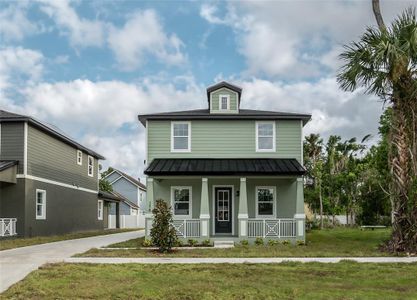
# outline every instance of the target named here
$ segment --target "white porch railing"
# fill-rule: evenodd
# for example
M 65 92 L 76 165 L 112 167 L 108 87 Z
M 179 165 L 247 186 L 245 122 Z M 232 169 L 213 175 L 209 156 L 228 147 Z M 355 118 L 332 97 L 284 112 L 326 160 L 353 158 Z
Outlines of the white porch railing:
M 16 225 L 17 219 L 15 218 L 0 218 L 0 237 L 11 236 L 13 236 L 17 234 L 16 231 Z
M 178 219 L 173 221 L 173 224 L 178 236 L 184 238 L 196 238 L 200 237 L 200 219 L 190 219 L 178 220 Z
M 292 238 L 296 237 L 297 230 L 296 229 L 296 219 L 249 219 L 247 225 L 248 223 L 248 237 L 260 237 L 265 238 L 269 237 L 288 238 Z

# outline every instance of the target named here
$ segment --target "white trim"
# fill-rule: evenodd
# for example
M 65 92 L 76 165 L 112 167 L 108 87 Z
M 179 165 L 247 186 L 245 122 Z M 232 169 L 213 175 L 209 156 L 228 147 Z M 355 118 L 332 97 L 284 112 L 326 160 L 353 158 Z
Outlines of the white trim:
M 88 176 L 93 177 L 94 177 L 94 157 L 93 157 L 89 155 L 87 157 L 87 166 Z M 90 158 L 92 159 L 92 163 L 91 168 L 92 171 L 90 175 Z
M 296 213 L 298 214 L 294 214 L 294 219 L 305 219 L 306 215 L 303 213 Z
M 171 207 L 173 214 L 173 218 L 176 219 L 191 219 L 192 217 L 192 186 L 171 186 Z M 188 189 L 189 191 L 189 214 L 187 215 L 176 215 L 175 213 L 174 204 L 174 190 L 177 189 Z
M 78 165 L 82 166 L 83 156 L 83 154 L 81 150 L 77 149 L 76 154 L 76 159 L 77 165 Z M 80 157 L 81 159 L 81 160 L 79 159 Z
M 212 223 L 212 229 L 213 235 L 216 235 L 215 226 L 215 217 L 216 219 L 215 212 L 215 201 L 216 197 L 215 190 L 217 188 L 227 187 L 232 189 L 232 199 L 231 203 L 232 217 L 232 231 L 231 235 L 235 235 L 235 204 L 234 206 L 235 198 L 234 185 L 213 185 L 212 188 L 212 216 L 213 214 Z M 216 233 L 219 235 L 228 235 L 228 233 L 225 234 L 221 233 Z
M 230 111 L 230 95 L 226 94 L 219 94 L 219 100 L 218 98 L 219 104 L 219 111 Z M 222 97 L 226 97 L 227 102 L 226 103 L 226 109 L 223 109 L 222 106 Z
M 276 150 L 276 122 L 274 121 L 256 121 L 255 123 L 255 127 L 256 145 L 256 152 L 275 152 Z M 272 124 L 273 126 L 273 137 L 272 135 L 273 143 L 273 148 L 271 149 L 259 149 L 258 130 L 258 126 L 261 124 Z
M 28 125 L 26 121 L 24 124 L 24 149 L 23 166 L 23 174 L 25 175 L 29 174 L 27 173 L 28 161 Z
M 46 183 L 60 186 L 73 189 L 96 194 L 98 193 L 98 190 L 93 190 L 85 188 L 74 186 L 76 185 L 72 185 L 55 181 L 44 178 L 34 176 L 30 175 L 17 174 L 16 177 L 17 178 L 28 179 L 42 182 Z
M 98 220 L 103 220 L 103 214 L 104 216 L 103 211 L 104 207 L 103 204 L 103 200 L 98 200 L 97 204 L 98 206 L 97 205 L 97 210 L 98 216 L 97 214 Z
M 304 163 L 304 159 L 303 154 L 304 154 L 303 149 L 303 122 L 304 121 L 300 120 L 300 126 L 301 134 L 300 132 L 301 140 L 301 165 L 305 164 Z
M 148 120 L 146 120 L 145 127 L 145 168 L 143 169 L 146 169 L 149 164 L 148 159 L 148 128 L 149 124 Z
M 1 122 L 0 125 L 0 156 L 1 154 L 1 148 L 2 150 L 1 143 Z
M 255 189 L 255 204 L 256 218 L 275 218 L 276 216 L 276 212 L 277 206 L 276 201 L 277 203 L 276 187 L 274 186 L 256 186 Z M 271 215 L 259 215 L 258 210 L 258 190 L 261 189 L 273 189 L 273 214 Z
M 182 152 L 191 152 L 191 122 L 189 121 L 171 121 L 171 152 L 177 152 L 181 153 Z M 187 124 L 188 126 L 188 148 L 186 149 L 174 149 L 174 125 L 177 124 Z
M 35 216 L 36 220 L 46 220 L 46 190 L 38 189 L 36 189 L 35 196 Z M 37 213 L 38 199 L 38 193 L 40 193 L 43 195 L 42 198 L 42 208 L 41 213 L 42 213 L 39 217 Z

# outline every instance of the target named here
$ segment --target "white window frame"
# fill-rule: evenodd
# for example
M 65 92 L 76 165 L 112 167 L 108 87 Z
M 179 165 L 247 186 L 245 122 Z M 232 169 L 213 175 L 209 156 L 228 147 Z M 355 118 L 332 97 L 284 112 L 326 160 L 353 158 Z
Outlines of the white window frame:
M 257 121 L 255 126 L 256 144 L 256 152 L 275 152 L 276 150 L 276 122 L 274 121 Z M 272 149 L 259 149 L 259 137 L 268 137 L 266 136 L 259 136 L 258 131 L 259 125 L 261 125 L 262 124 L 272 124 L 273 126 L 273 135 L 272 137 L 273 141 L 272 145 Z
M 171 124 L 171 152 L 191 152 L 191 122 L 189 121 L 172 121 Z M 187 124 L 188 126 L 188 148 L 186 149 L 174 149 L 174 125 L 177 124 Z
M 224 94 L 220 94 L 219 97 L 219 110 L 222 111 L 230 110 L 230 95 Z M 222 106 L 222 98 L 225 97 L 227 98 L 227 102 L 226 109 L 223 109 Z
M 46 218 L 46 190 L 38 189 L 36 189 L 35 198 L 35 212 L 36 220 L 45 220 Z M 37 214 L 38 202 L 38 193 L 40 193 L 43 195 L 42 200 L 42 206 L 41 213 L 43 214 L 39 215 Z
M 173 215 L 175 219 L 191 219 L 192 217 L 192 186 L 171 186 L 171 207 Z M 187 215 L 176 215 L 175 212 L 175 206 L 174 191 L 177 189 L 188 189 L 189 191 L 189 214 Z
M 77 159 L 76 157 L 77 161 L 77 164 L 81 166 L 82 165 L 82 161 L 83 155 L 81 154 L 83 154 L 81 150 L 77 150 Z
M 276 187 L 274 186 L 256 186 L 255 190 L 256 214 L 256 218 L 264 219 L 269 218 L 276 218 L 276 206 L 277 198 Z M 258 190 L 261 189 L 272 189 L 273 191 L 273 206 L 272 204 L 273 210 L 273 214 L 271 215 L 259 215 L 259 207 Z
M 98 200 L 97 212 L 98 220 L 103 220 L 103 213 L 104 215 L 103 211 L 104 209 L 103 200 Z
M 88 176 L 93 177 L 94 175 L 94 157 L 93 157 L 89 155 L 88 154 L 87 161 L 87 170 Z M 92 161 L 91 170 L 91 174 L 90 171 L 90 158 Z

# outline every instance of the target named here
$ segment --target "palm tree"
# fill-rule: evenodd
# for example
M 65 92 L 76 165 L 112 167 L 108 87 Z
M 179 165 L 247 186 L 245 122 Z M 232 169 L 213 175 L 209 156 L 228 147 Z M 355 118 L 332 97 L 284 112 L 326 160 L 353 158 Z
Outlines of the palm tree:
M 340 56 L 344 64 L 338 77 L 338 81 L 342 89 L 349 91 L 355 90 L 359 87 L 365 87 L 367 93 L 377 95 L 392 108 L 393 125 L 390 131 L 390 144 L 389 159 L 392 181 L 392 187 L 391 192 L 395 201 L 394 210 L 393 234 L 388 246 L 391 251 L 406 251 L 417 252 L 417 97 L 417 23 L 414 9 L 408 9 L 392 23 L 390 27 L 386 27 L 383 23 L 378 22 L 380 28 L 368 28 L 358 41 L 346 46 L 344 51 Z

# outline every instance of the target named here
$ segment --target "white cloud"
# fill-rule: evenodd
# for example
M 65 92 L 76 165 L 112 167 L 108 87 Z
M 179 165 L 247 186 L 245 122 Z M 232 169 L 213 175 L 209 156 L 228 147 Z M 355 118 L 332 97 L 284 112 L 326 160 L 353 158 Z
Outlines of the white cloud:
M 14 5 L 10 5 L 7 7 L 3 7 L 0 11 L 0 38 L 7 42 L 12 41 L 18 41 L 22 40 L 26 36 L 38 32 L 38 28 L 36 24 L 32 23 L 27 17 L 26 13 L 27 13 L 24 3 L 15 3 Z
M 122 69 L 129 70 L 134 70 L 145 62 L 145 56 L 150 55 L 155 57 L 162 62 L 172 65 L 179 65 L 185 62 L 186 58 L 182 50 L 184 46 L 183 42 L 174 34 L 168 35 L 165 31 L 155 11 L 151 10 L 139 11 L 130 16 L 122 28 L 111 26 L 108 39 L 109 46 L 114 53 Z
M 68 35 L 71 45 L 84 47 L 91 46 L 102 46 L 104 41 L 105 27 L 105 23 L 97 20 L 89 20 L 84 18 L 80 18 L 73 7 L 70 5 L 70 1 L 64 0 L 38 0 L 41 4 L 41 10 L 54 20 L 58 26 L 60 31 L 64 35 Z

